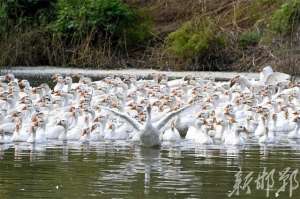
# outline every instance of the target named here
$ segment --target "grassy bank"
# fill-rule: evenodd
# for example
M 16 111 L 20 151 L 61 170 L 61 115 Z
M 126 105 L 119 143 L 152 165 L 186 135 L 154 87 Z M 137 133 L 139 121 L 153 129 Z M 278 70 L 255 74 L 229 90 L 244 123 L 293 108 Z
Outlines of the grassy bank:
M 85 1 L 75 0 L 52 0 L 48 1 L 36 0 L 31 1 L 21 0 L 10 1 L 5 0 L 1 2 L 0 13 L 0 22 L 4 25 L 0 27 L 0 65 L 52 65 L 105 68 L 121 68 L 130 67 L 183 70 L 222 70 L 256 71 L 262 66 L 271 64 L 278 70 L 291 73 L 299 73 L 298 61 L 299 57 L 297 46 L 299 42 L 300 0 L 217 0 L 203 1 L 185 0 L 89 0 Z

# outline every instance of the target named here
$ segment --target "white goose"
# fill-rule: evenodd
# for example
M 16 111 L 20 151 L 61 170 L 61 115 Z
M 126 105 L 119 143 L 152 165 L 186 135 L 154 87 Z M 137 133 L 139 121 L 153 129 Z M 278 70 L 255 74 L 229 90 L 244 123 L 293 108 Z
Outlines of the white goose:
M 41 121 L 38 121 L 36 132 L 36 136 L 35 141 L 37 143 L 45 143 L 47 142 L 46 133 L 46 125 L 44 120 L 39 120 Z
M 208 127 L 206 123 L 205 121 L 201 127 L 201 131 L 199 133 L 198 131 L 197 137 L 194 138 L 194 142 L 198 143 L 199 144 L 204 145 L 213 144 L 213 140 L 212 139 L 208 134 Z
M 22 124 L 24 123 L 22 121 L 19 117 L 16 121 L 16 127 L 14 132 L 13 133 L 11 140 L 14 142 L 23 142 L 27 141 L 28 137 L 29 139 L 28 127 Z
M 35 122 L 31 123 L 29 130 L 30 135 L 28 139 L 27 138 L 27 142 L 31 143 L 35 143 L 36 141 L 36 137 L 37 123 L 33 123 Z
M 190 140 L 194 140 L 197 136 L 197 134 L 201 131 L 201 127 L 203 123 L 198 121 L 195 121 L 195 125 L 189 127 L 189 128 L 185 137 L 185 139 Z
M 196 120 L 194 125 L 189 128 L 186 137 L 186 139 L 192 140 L 197 143 L 200 144 L 211 144 L 213 143 L 212 139 L 208 136 L 206 124 L 205 120 L 202 118 L 200 118 Z
M 128 132 L 123 130 L 121 126 L 121 129 L 118 129 L 114 123 L 110 123 L 112 124 L 109 124 L 108 129 L 105 133 L 104 135 L 104 139 L 107 140 L 126 140 L 130 137 L 129 136 Z
M 49 139 L 59 139 L 59 137 L 63 137 L 62 135 L 64 134 L 65 130 L 64 126 L 63 126 L 61 121 L 59 121 L 56 125 L 52 126 L 48 126 L 47 129 L 50 129 L 46 131 L 46 138 Z M 66 120 L 63 121 L 67 122 Z
M 58 130 L 59 136 L 58 134 L 58 139 L 64 142 L 67 141 L 67 137 L 68 123 L 66 120 L 60 120 L 57 125 L 61 128 Z
M 100 122 L 97 122 L 93 124 L 91 128 L 90 139 L 90 141 L 99 141 L 104 139 L 104 133 L 102 125 Z
M 258 137 L 263 136 L 265 133 L 267 126 L 266 121 L 266 117 L 262 115 L 261 115 L 259 119 L 259 122 L 257 127 L 254 133 L 255 136 Z
M 295 139 L 299 139 L 300 137 L 300 117 L 295 117 L 293 121 L 296 123 L 296 127 L 288 134 L 288 138 Z
M 181 139 L 181 137 L 178 130 L 177 130 L 175 126 L 175 122 L 174 120 L 171 124 L 171 128 L 167 129 L 163 134 L 161 139 L 164 141 L 177 141 Z
M 225 145 L 235 145 L 233 146 L 239 145 L 243 145 L 245 144 L 245 140 L 241 137 L 240 133 L 245 132 L 246 132 L 246 129 L 243 127 L 237 124 L 236 121 L 232 120 L 230 122 L 234 124 L 232 130 L 232 131 L 229 136 L 225 137 L 224 142 Z
M 128 122 L 139 134 L 140 141 L 142 145 L 143 146 L 148 147 L 152 147 L 159 146 L 161 143 L 160 136 L 162 132 L 163 128 L 171 119 L 189 108 L 191 107 L 189 106 L 185 107 L 175 111 L 169 113 L 158 122 L 155 124 L 152 123 L 151 116 L 151 105 L 148 105 L 146 109 L 147 114 L 147 118 L 145 123 L 143 125 L 135 120 L 131 118 L 127 115 L 106 107 L 102 107 L 105 109 L 122 118 Z
M 256 135 L 259 136 L 258 141 L 260 143 L 267 144 L 274 143 L 275 141 L 275 136 L 274 134 L 270 132 L 268 125 L 266 125 L 266 119 L 264 115 L 262 118 L 262 122 L 263 121 L 261 126 L 260 127 L 260 133 Z
M 57 82 L 57 83 L 54 88 L 54 90 L 53 88 L 54 92 L 61 91 L 63 91 L 65 84 L 63 77 L 61 75 L 57 75 L 57 74 L 55 75 L 51 78 Z
M 225 123 L 224 121 L 220 121 L 216 123 L 215 128 L 215 134 L 214 138 L 220 140 L 224 137 L 223 136 L 225 129 Z
M 266 127 L 263 135 L 260 137 L 259 138 L 258 142 L 264 144 L 271 144 L 275 142 L 275 137 L 273 137 L 269 136 L 269 131 L 268 127 Z

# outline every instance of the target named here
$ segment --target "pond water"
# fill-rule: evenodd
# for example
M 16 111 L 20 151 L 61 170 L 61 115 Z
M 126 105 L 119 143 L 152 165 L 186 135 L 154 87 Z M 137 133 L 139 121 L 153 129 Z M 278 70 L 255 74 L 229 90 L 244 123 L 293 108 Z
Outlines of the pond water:
M 10 198 L 14 199 L 53 198 L 159 198 L 203 198 L 207 199 L 240 198 L 267 198 L 269 192 L 269 198 L 275 198 L 275 194 L 280 198 L 299 198 L 300 192 L 299 184 L 300 176 L 297 172 L 300 165 L 300 145 L 295 141 L 287 141 L 279 145 L 260 146 L 250 142 L 246 146 L 229 148 L 221 145 L 200 146 L 184 140 L 177 143 L 164 143 L 159 149 L 143 148 L 131 142 L 98 142 L 85 144 L 77 143 L 70 143 L 50 142 L 45 145 L 35 145 L 24 143 L 0 145 L 0 199 Z M 242 171 L 240 186 L 233 186 L 237 184 L 240 170 Z M 286 181 L 285 191 L 278 191 Z M 281 174 L 288 176 L 284 182 Z M 259 179 L 260 173 L 263 177 Z

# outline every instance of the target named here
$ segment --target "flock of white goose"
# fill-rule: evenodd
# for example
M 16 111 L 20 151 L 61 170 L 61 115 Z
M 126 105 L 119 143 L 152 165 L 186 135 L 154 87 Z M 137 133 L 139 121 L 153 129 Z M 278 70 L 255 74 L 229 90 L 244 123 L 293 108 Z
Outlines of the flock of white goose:
M 56 83 L 53 90 L 45 83 L 33 88 L 27 80 L 18 80 L 12 73 L 0 77 L 0 143 L 22 142 L 37 143 L 46 143 L 51 140 L 90 142 L 113 140 L 130 140 L 138 142 L 142 145 L 148 147 L 158 146 L 165 141 L 176 141 L 187 139 L 199 144 L 243 145 L 250 138 L 260 143 L 274 143 L 279 142 L 283 139 L 295 139 L 300 138 L 300 84 L 286 79 L 277 78 L 271 67 L 265 67 L 261 72 L 259 80 L 250 80 L 243 76 L 237 76 L 228 82 L 217 82 L 188 76 L 181 79 L 168 81 L 168 77 L 163 74 L 153 74 L 153 80 L 138 80 L 136 76 L 126 75 L 119 77 L 109 76 L 99 81 L 94 81 L 82 75 L 70 76 L 54 75 L 53 79 Z M 73 83 L 74 78 L 79 80 Z

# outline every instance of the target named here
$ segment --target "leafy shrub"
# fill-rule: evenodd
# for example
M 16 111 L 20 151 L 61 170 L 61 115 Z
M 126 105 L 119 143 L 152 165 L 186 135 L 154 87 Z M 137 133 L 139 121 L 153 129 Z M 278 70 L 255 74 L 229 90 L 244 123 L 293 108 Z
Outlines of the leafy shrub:
M 151 37 L 152 26 L 153 26 L 152 20 L 149 16 L 148 14 L 141 10 L 138 10 L 136 13 L 135 21 L 136 22 L 126 27 L 124 31 L 125 33 L 125 38 L 127 45 L 132 45 L 143 44 L 147 39 Z
M 127 5 L 123 3 L 119 0 L 84 0 L 86 1 L 78 0 L 58 0 L 57 7 L 57 18 L 54 22 L 52 28 L 54 31 L 65 36 L 74 36 L 73 32 L 77 36 L 85 36 L 89 33 L 93 31 L 94 32 L 112 35 L 120 35 L 125 28 L 135 23 L 136 16 L 134 12 Z
M 2 5 L 3 11 L 9 20 L 13 21 L 13 24 L 23 25 L 21 24 L 24 23 L 27 25 L 30 24 L 46 24 L 54 18 L 54 8 L 56 1 L 57 0 L 47 0 L 49 1 L 41 0 L 3 0 Z
M 4 2 L 0 3 L 0 24 L 2 24 L 0 27 L 0 35 L 5 32 L 6 28 L 7 24 L 6 26 L 7 21 L 6 23 L 7 19 L 7 15 L 5 9 L 5 5 L 2 3 Z
M 297 24 L 299 22 L 300 18 L 300 0 L 288 0 L 286 3 L 282 4 L 282 6 L 274 12 L 271 18 L 270 25 L 270 29 L 274 32 L 279 33 L 283 33 L 283 34 L 287 33 L 292 29 L 293 25 Z
M 224 45 L 224 41 L 222 37 L 217 34 L 217 29 L 215 24 L 210 18 L 206 18 L 201 20 L 196 20 L 190 21 L 186 23 L 176 31 L 169 34 L 167 38 L 167 43 L 169 51 L 177 56 L 185 58 L 191 58 L 203 54 L 207 51 L 212 47 L 220 45 Z
M 248 31 L 250 32 L 245 32 L 240 35 L 239 38 L 239 46 L 243 48 L 245 48 L 249 46 L 253 46 L 258 44 L 261 38 L 261 34 L 259 32 L 255 31 Z

